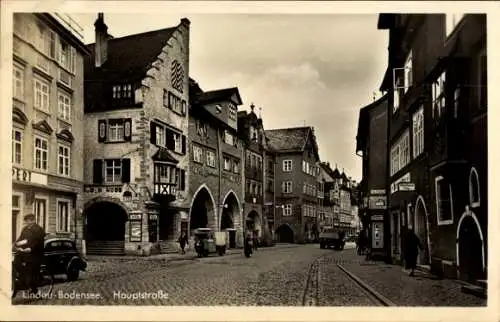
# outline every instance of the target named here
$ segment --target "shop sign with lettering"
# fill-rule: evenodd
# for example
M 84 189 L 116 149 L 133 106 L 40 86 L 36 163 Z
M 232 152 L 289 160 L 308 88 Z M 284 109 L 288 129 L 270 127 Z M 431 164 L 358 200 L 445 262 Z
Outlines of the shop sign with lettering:
M 395 193 L 395 192 L 399 191 L 399 184 L 403 182 L 411 182 L 411 178 L 410 173 L 407 173 L 401 177 L 393 182 L 391 185 L 391 194 Z
M 369 208 L 372 209 L 386 209 L 387 199 L 385 196 L 371 196 L 369 199 Z
M 142 220 L 142 214 L 130 214 L 130 220 Z
M 386 190 L 384 189 L 372 189 L 371 191 L 370 189 L 370 194 L 373 195 L 384 195 L 386 194 Z
M 12 180 L 14 181 L 18 181 L 43 185 L 47 185 L 47 175 L 29 171 L 24 169 L 13 167 L 12 170 Z

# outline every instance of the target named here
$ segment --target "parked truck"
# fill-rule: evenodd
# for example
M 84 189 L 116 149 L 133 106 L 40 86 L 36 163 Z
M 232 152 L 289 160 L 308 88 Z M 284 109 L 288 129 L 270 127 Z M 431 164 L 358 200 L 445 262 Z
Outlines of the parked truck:
M 332 247 L 333 248 L 339 250 L 343 250 L 344 248 L 345 242 L 344 238 L 346 234 L 342 231 L 334 229 L 324 229 L 319 235 L 320 248 L 323 249 Z

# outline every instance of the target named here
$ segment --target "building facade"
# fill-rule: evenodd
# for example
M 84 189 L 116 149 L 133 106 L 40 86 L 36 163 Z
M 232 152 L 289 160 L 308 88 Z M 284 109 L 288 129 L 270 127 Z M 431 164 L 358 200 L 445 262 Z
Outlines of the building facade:
M 383 97 L 361 109 L 359 115 L 356 151 L 357 154 L 362 157 L 362 179 L 358 187 L 359 193 L 359 212 L 364 232 L 369 239 L 373 255 L 388 258 L 391 253 L 391 246 L 390 221 L 387 211 L 387 134 L 388 96 L 384 95 Z
M 281 242 L 293 242 L 302 243 L 315 240 L 319 232 L 317 221 L 317 183 L 319 155 L 313 127 L 301 127 L 284 129 L 266 130 L 265 134 L 268 139 L 269 149 L 276 154 L 275 188 L 275 197 L 277 210 L 275 215 L 276 239 Z
M 335 213 L 335 209 L 334 195 L 335 197 L 334 189 L 335 185 L 334 174 L 329 162 L 320 162 L 319 166 L 320 170 L 319 175 L 319 180 L 322 184 L 323 188 L 323 193 L 324 197 L 322 201 L 322 216 L 318 217 L 318 222 L 320 231 L 324 229 L 330 229 L 338 225 L 338 212 L 336 218 Z
M 192 238 L 193 229 L 208 227 L 215 231 L 228 231 L 228 248 L 240 247 L 243 242 L 244 223 L 243 216 L 244 199 L 243 188 L 243 146 L 237 135 L 238 128 L 237 109 L 242 102 L 237 88 L 231 88 L 204 92 L 195 81 L 191 79 L 191 98 L 189 122 L 189 149 L 190 153 L 189 166 L 189 189 L 188 198 L 192 201 L 189 213 L 189 231 Z
M 470 280 L 486 278 L 487 263 L 487 129 L 486 15 L 470 14 L 400 14 L 396 15 L 382 14 L 379 19 L 379 29 L 389 29 L 389 64 L 381 89 L 389 92 L 389 148 L 390 190 L 389 205 L 393 235 L 393 258 L 401 258 L 401 232 L 408 228 L 413 228 L 424 244 L 424 250 L 419 257 L 419 264 L 428 265 L 439 274 Z
M 266 139 L 264 132 L 263 121 L 261 117 L 256 115 L 254 111 L 255 106 L 251 104 L 249 113 L 245 111 L 238 112 L 238 128 L 239 136 L 244 146 L 245 162 L 244 176 L 245 180 L 245 202 L 244 213 L 246 225 L 246 231 L 250 232 L 258 237 L 261 243 L 268 244 L 272 241 L 271 231 L 268 224 L 269 209 L 274 206 L 274 162 L 271 157 L 266 155 Z M 267 159 L 273 163 L 265 162 Z
M 84 131 L 83 116 L 83 61 L 88 52 L 79 36 L 51 14 L 41 13 L 14 13 L 13 38 L 13 96 L 12 105 L 13 120 L 12 137 L 12 242 L 16 239 L 22 228 L 23 215 L 34 214 L 37 222 L 50 235 L 73 238 L 80 247 L 81 233 L 77 231 L 77 220 L 81 216 L 82 202 L 81 195 L 83 187 L 83 135 Z
M 108 34 L 103 14 L 99 14 L 95 24 L 96 42 L 87 46 L 91 54 L 85 62 L 85 130 L 83 135 L 85 144 L 84 177 L 85 182 L 83 219 L 81 223 L 84 233 L 87 254 L 140 254 L 163 250 L 169 247 L 189 220 L 190 200 L 188 196 L 188 153 L 187 146 L 189 91 L 189 20 L 184 19 L 175 27 L 118 38 L 114 38 Z M 137 51 L 137 43 L 141 43 L 141 50 Z
M 275 175 L 277 167 L 276 160 L 276 156 L 274 152 L 270 149 L 268 141 L 264 131 L 264 198 L 263 217 L 266 219 L 270 236 L 264 239 L 262 243 L 268 244 L 272 244 L 276 241 L 276 237 L 275 230 L 276 232 L 275 217 L 277 209 L 275 197 L 276 186 Z

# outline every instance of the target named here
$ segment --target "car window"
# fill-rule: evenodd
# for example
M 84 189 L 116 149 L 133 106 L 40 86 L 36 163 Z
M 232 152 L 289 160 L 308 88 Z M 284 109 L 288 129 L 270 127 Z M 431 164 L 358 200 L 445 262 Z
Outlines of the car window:
M 51 241 L 53 242 L 49 242 L 46 246 L 46 251 L 55 251 L 74 250 L 75 248 L 74 243 L 70 241 Z
M 47 244 L 46 249 L 48 251 L 52 251 L 59 250 L 61 247 L 61 242 L 59 241 L 54 241 Z
M 68 241 L 64 241 L 61 248 L 67 250 L 74 250 L 75 248 L 75 246 L 73 242 Z

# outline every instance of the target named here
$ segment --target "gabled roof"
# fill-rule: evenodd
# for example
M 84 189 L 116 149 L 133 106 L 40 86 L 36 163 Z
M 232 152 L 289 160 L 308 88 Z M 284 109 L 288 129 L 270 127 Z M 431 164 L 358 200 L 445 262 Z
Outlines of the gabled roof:
M 204 92 L 199 93 L 196 97 L 197 103 L 202 104 L 208 104 L 214 102 L 226 100 L 231 100 L 233 95 L 236 95 L 236 101 L 234 101 L 235 104 L 240 105 L 242 104 L 242 100 L 240 96 L 239 91 L 237 87 L 231 87 L 233 88 L 228 88 L 210 91 Z
M 97 78 L 100 80 L 118 80 L 123 81 L 133 79 L 140 79 L 144 78 L 146 72 L 160 54 L 167 43 L 177 29 L 177 27 L 163 29 L 116 38 L 112 38 L 108 39 L 108 48 L 107 59 L 101 68 L 96 68 L 94 63 L 95 59 L 95 50 L 94 52 L 95 43 L 86 46 L 91 51 L 90 55 L 85 57 L 84 70 L 85 68 L 85 79 L 91 80 Z
M 265 135 L 268 139 L 268 145 L 270 149 L 276 152 L 302 152 L 305 150 L 309 137 L 312 136 L 313 144 L 313 149 L 317 159 L 319 160 L 318 148 L 316 140 L 314 136 L 313 129 L 312 127 L 295 127 L 297 128 L 273 129 L 264 131 Z
M 291 128 L 277 129 L 265 130 L 265 134 L 269 141 L 269 146 L 272 150 L 286 152 L 288 151 L 293 152 L 291 151 L 301 152 L 306 144 L 310 127 L 298 127 L 296 128 Z
M 338 169 L 339 168 L 335 168 L 335 170 L 334 170 L 332 175 L 335 179 L 340 178 L 341 178 L 341 175 Z
M 385 102 L 388 97 L 387 93 L 382 96 L 382 97 L 366 106 L 360 109 L 358 121 L 358 128 L 356 138 L 356 152 L 362 151 L 366 143 L 365 141 L 369 125 L 369 112 L 374 108 Z

